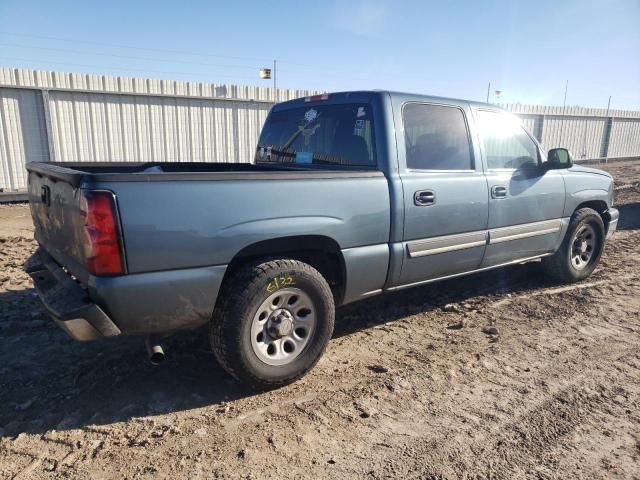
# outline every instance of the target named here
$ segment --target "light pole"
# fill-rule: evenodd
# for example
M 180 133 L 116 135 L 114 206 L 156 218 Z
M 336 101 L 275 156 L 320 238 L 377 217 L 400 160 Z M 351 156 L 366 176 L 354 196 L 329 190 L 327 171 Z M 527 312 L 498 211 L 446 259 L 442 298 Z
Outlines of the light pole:
M 276 97 L 276 66 L 277 64 L 275 58 L 273 61 L 273 68 L 261 68 L 259 71 L 259 75 L 261 79 L 268 79 L 266 80 L 273 78 L 274 97 Z
M 275 92 L 276 86 L 276 61 L 274 58 L 273 63 L 273 86 Z
M 566 109 L 566 103 L 568 87 L 568 81 L 567 79 L 565 86 L 563 105 L 562 113 L 562 117 L 560 131 L 560 139 L 559 146 L 563 146 L 562 145 L 564 130 L 565 121 Z

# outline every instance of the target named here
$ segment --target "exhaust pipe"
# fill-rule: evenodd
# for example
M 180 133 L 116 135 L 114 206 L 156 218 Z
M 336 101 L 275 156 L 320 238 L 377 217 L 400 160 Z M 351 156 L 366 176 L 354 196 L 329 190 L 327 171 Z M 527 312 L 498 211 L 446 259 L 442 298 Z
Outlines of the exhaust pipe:
M 145 340 L 145 344 L 149 358 L 150 362 L 154 365 L 159 365 L 165 359 L 165 355 L 162 347 L 159 343 L 156 338 L 149 336 Z

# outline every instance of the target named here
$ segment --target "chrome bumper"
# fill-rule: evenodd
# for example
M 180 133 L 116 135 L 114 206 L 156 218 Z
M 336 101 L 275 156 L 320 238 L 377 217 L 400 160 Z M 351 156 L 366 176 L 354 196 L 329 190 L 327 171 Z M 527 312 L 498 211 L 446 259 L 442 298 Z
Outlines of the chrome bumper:
M 609 216 L 609 220 L 608 225 L 606 236 L 606 240 L 610 239 L 616 231 L 619 218 L 619 212 L 616 208 L 611 208 L 606 212 Z

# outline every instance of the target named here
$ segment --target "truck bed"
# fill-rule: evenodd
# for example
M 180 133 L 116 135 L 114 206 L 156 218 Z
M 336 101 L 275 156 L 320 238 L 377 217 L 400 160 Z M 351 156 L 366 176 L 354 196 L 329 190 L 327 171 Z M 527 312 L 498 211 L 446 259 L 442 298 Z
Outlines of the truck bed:
M 97 163 L 93 162 L 30 162 L 25 166 L 29 172 L 65 182 L 76 188 L 82 185 L 97 182 L 113 182 L 188 181 L 212 181 L 245 179 L 252 180 L 282 178 L 290 179 L 311 178 L 328 178 L 382 176 L 381 172 L 372 168 L 341 166 L 337 169 L 331 165 L 326 167 L 315 165 L 311 168 L 298 165 L 234 163 L 179 162 L 148 162 L 144 163 L 122 162 Z

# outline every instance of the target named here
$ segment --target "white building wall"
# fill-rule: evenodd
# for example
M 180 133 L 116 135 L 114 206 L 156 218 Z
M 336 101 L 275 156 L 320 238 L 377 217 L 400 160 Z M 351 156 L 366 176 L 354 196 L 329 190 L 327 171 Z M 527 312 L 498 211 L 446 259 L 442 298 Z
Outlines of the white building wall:
M 10 190 L 26 188 L 26 173 L 24 167 L 25 161 L 109 162 L 114 161 L 247 162 L 253 159 L 257 138 L 272 103 L 319 93 L 313 91 L 207 83 L 174 81 L 20 69 L 0 68 L 0 188 Z M 640 156 L 640 112 L 633 111 L 507 104 L 500 106 L 520 116 L 525 126 L 548 148 L 562 146 L 569 148 L 576 159 L 597 158 L 606 153 L 608 157 Z
M 640 155 L 639 151 L 640 139 L 640 121 L 632 119 L 615 119 L 612 124 L 609 152 L 609 156 L 633 156 Z
M 26 172 L 24 165 L 27 159 L 45 161 L 49 160 L 47 138 L 41 94 L 39 91 L 8 88 L 0 88 L 0 188 L 10 190 L 20 189 L 26 187 Z
M 258 136 L 271 104 L 226 100 L 152 96 L 76 93 L 65 91 L 49 91 L 49 105 L 53 146 L 52 157 L 58 161 L 88 162 L 131 161 L 165 161 L 240 162 L 253 157 Z

